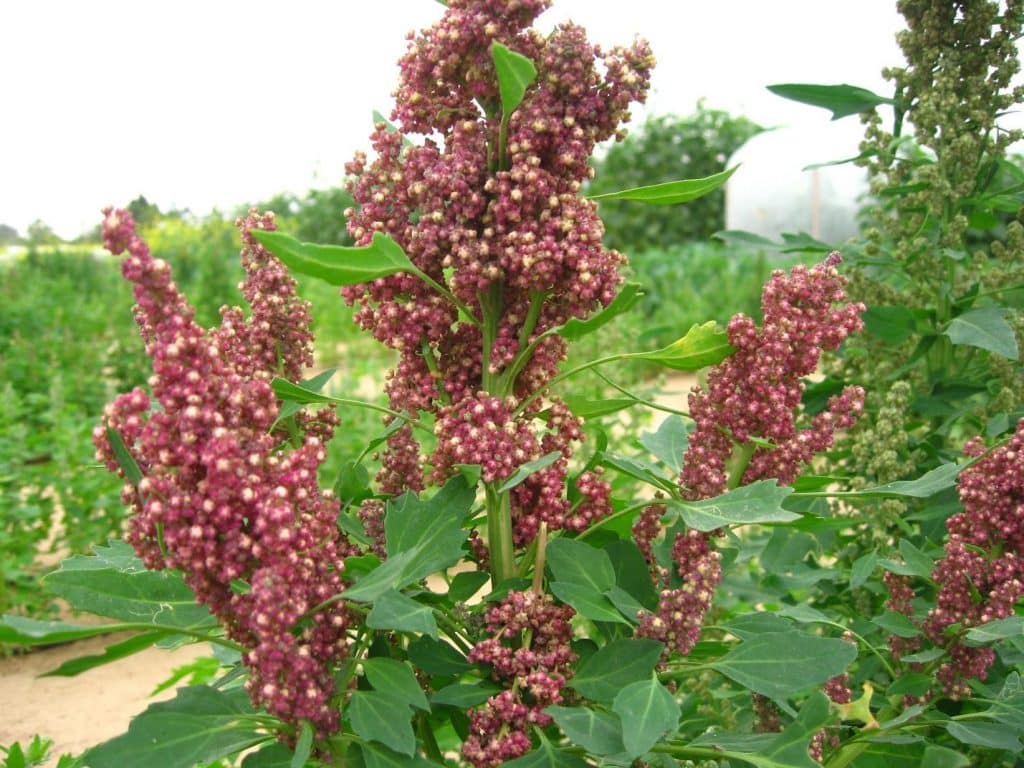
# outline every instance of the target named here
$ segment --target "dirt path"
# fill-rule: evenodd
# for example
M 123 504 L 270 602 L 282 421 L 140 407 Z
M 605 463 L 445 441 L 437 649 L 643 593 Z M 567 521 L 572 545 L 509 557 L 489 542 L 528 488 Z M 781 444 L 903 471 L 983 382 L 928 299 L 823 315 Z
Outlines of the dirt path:
M 69 659 L 101 652 L 116 639 L 98 638 L 0 660 L 0 745 L 17 740 L 25 743 L 38 734 L 54 739 L 53 759 L 45 768 L 53 768 L 60 753 L 77 754 L 89 747 L 125 732 L 132 716 L 142 712 L 151 702 L 174 697 L 174 688 L 150 699 L 149 693 L 169 676 L 174 669 L 210 652 L 208 646 L 200 644 L 170 651 L 154 648 L 74 677 L 39 677 Z M 658 399 L 663 405 L 687 411 L 686 395 L 696 379 L 691 376 L 674 376 L 667 380 Z
M 125 732 L 132 716 L 142 712 L 151 702 L 174 697 L 173 688 L 151 699 L 148 694 L 168 677 L 173 669 L 209 653 L 208 645 L 197 644 L 170 651 L 155 648 L 73 677 L 39 677 L 67 660 L 85 655 L 102 653 L 103 649 L 125 635 L 87 640 L 0 660 L 0 745 L 17 740 L 24 744 L 37 734 L 51 738 L 55 742 L 47 768 L 56 765 L 56 759 L 62 753 L 78 754 L 86 748 Z

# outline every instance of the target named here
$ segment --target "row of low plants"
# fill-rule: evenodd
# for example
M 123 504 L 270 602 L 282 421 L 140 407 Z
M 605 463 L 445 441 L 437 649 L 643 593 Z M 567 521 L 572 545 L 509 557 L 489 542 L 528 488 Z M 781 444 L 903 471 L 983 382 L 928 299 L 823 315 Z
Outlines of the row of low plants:
M 653 60 L 642 40 L 596 59 L 579 28 L 564 26 L 545 38 L 527 31 L 544 2 L 525 2 L 510 16 L 484 3 L 451 0 L 403 56 L 394 120 L 371 135 L 376 154 L 352 162 L 355 246 L 309 246 L 254 214 L 244 225 L 251 321 L 207 330 L 190 324 L 186 301 L 136 239 L 128 212 L 109 211 L 102 232 L 112 253 L 128 253 L 154 360 L 153 401 L 139 391 L 118 397 L 94 440 L 108 468 L 122 477 L 132 514 L 127 537 L 66 561 L 47 580 L 50 590 L 113 622 L 97 627 L 4 617 L 0 640 L 42 644 L 127 630 L 135 633 L 98 656 L 70 662 L 62 673 L 91 669 L 158 643 L 212 642 L 217 672 L 136 716 L 127 733 L 64 762 L 94 768 L 144 761 L 180 768 L 229 760 L 248 768 L 331 765 L 618 766 L 1003 768 L 1016 765 L 1024 746 L 1024 554 L 1019 281 L 1024 191 L 1003 159 L 1011 139 L 996 122 L 1024 93 L 1012 85 L 1024 15 L 1019 3 L 958 5 L 937 0 L 901 1 L 906 68 L 892 71 L 892 97 L 849 86 L 779 85 L 776 92 L 848 116 L 864 114 L 868 137 L 856 161 L 868 164 L 876 202 L 863 241 L 847 245 L 847 264 L 806 235 L 774 243 L 743 233 L 722 233 L 725 243 L 814 258 L 766 279 L 758 314 L 692 326 L 663 347 L 624 333 L 590 359 L 557 367 L 567 347 L 615 327 L 645 299 L 636 284 L 617 285 L 618 258 L 601 247 L 594 202 L 578 195 L 594 142 L 614 134 L 630 102 L 643 100 Z M 380 450 L 380 472 L 343 465 L 340 483 L 317 482 L 339 412 L 381 405 L 326 392 L 324 378 L 307 379 L 309 322 L 281 265 L 340 288 L 366 328 L 396 354 L 383 425 L 360 436 L 366 454 Z M 601 420 L 653 406 L 623 385 L 612 397 L 581 397 L 575 377 L 618 361 L 639 361 L 703 377 L 688 406 L 612 442 Z M 725 177 L 593 194 L 603 205 L 678 202 L 712 191 Z M 827 352 L 826 377 L 809 380 Z M 732 283 L 705 288 L 726 297 Z

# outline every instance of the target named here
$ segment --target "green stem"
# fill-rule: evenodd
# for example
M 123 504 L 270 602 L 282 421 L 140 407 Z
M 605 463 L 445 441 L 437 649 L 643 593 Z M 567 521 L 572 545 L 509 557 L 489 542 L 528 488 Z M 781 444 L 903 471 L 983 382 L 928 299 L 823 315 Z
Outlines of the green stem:
M 499 494 L 493 484 L 485 484 L 488 525 L 488 544 L 490 552 L 492 583 L 493 587 L 515 576 L 515 571 L 511 517 L 511 504 L 508 491 Z
M 444 387 L 438 364 L 429 342 L 425 338 L 421 343 L 421 356 L 424 360 L 436 384 L 440 400 L 446 405 L 450 404 L 450 398 Z
M 734 445 L 733 451 L 729 459 L 726 463 L 726 467 L 728 472 L 727 483 L 728 489 L 734 489 L 739 487 L 742 481 L 742 477 L 748 466 L 755 450 L 755 445 L 751 442 Z
M 590 361 L 580 365 L 565 372 L 559 374 L 552 378 L 545 389 L 552 388 L 559 383 L 579 373 L 604 364 L 633 357 L 633 353 L 619 353 Z M 516 409 L 513 415 L 518 415 L 522 412 L 534 401 L 541 396 L 542 391 L 536 391 L 526 398 Z
M 595 371 L 595 375 L 597 376 L 607 384 L 623 394 L 633 399 L 640 404 L 659 411 L 681 416 L 687 418 L 691 418 L 687 412 L 659 404 L 653 401 L 641 397 L 619 385 L 611 380 L 599 371 Z
M 482 389 L 489 394 L 501 397 L 505 394 L 500 390 L 498 378 L 495 373 L 491 371 L 491 353 L 496 339 L 498 322 L 502 312 L 502 284 L 496 281 L 489 286 L 486 292 L 480 294 L 479 299 L 483 313 L 482 332 Z
M 325 400 L 336 404 L 362 408 L 386 414 L 403 421 L 407 423 L 412 427 L 433 435 L 433 431 L 424 425 L 418 420 L 400 412 L 368 402 L 359 400 L 329 396 L 323 396 Z
M 612 522 L 622 517 L 624 517 L 638 510 L 654 505 L 667 505 L 669 499 L 658 499 L 656 498 L 647 500 L 631 505 L 604 518 L 596 524 L 580 533 L 576 538 L 582 539 Z

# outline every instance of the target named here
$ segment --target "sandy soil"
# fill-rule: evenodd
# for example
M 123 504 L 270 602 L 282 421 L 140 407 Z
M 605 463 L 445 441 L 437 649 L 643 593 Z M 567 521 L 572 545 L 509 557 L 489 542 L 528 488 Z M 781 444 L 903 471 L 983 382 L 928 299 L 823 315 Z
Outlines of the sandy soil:
M 174 697 L 173 688 L 152 698 L 148 695 L 178 667 L 210 653 L 208 645 L 198 644 L 171 651 L 153 648 L 74 677 L 39 677 L 69 659 L 99 653 L 119 637 L 96 638 L 0 660 L 0 745 L 17 740 L 24 744 L 37 734 L 54 739 L 53 759 L 45 768 L 53 768 L 60 753 L 78 754 L 88 747 L 126 732 L 131 717 L 141 712 L 152 702 Z M 686 395 L 695 380 L 692 376 L 674 376 L 667 381 L 658 400 L 669 407 L 687 410 Z M 655 423 L 662 419 L 656 414 Z
M 104 648 L 128 635 L 116 635 L 90 639 L 0 660 L 0 745 L 17 740 L 24 744 L 37 734 L 51 738 L 54 742 L 52 766 L 61 753 L 78 754 L 86 748 L 125 732 L 132 716 L 142 712 L 151 702 L 174 697 L 173 688 L 151 699 L 149 695 L 174 669 L 210 652 L 206 644 L 192 645 L 170 651 L 155 648 L 72 677 L 40 677 L 67 660 L 81 656 L 102 653 Z

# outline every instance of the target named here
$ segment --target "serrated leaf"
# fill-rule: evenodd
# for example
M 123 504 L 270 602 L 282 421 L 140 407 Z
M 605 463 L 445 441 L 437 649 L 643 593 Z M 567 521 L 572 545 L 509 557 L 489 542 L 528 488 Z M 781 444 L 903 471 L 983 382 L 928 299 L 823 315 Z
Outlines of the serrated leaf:
M 596 755 L 614 755 L 625 751 L 622 722 L 616 715 L 580 706 L 574 707 L 550 706 L 543 711 L 549 715 L 573 743 Z
M 552 451 L 537 459 L 520 465 L 502 484 L 498 489 L 498 493 L 504 493 L 516 487 L 525 481 L 530 476 L 552 465 L 562 457 L 562 451 Z
M 132 719 L 127 733 L 90 749 L 83 754 L 83 764 L 91 768 L 120 768 L 131 765 L 151 765 L 163 768 L 193 768 L 198 763 L 204 765 L 267 741 L 268 736 L 250 716 L 253 712 L 246 693 L 240 688 L 224 691 L 207 686 L 192 686 L 178 689 L 176 697 L 169 701 L 152 704 L 141 714 Z
M 506 121 L 522 101 L 528 88 L 536 78 L 536 68 L 530 59 L 495 41 L 491 45 L 490 51 L 497 77 L 502 107 L 502 120 Z
M 561 326 L 554 328 L 551 332 L 556 333 L 569 341 L 575 341 L 597 330 L 618 316 L 628 311 L 640 301 L 644 294 L 640 285 L 636 283 L 627 283 L 622 286 L 612 302 L 586 319 L 571 318 Z
M 646 360 L 674 370 L 694 372 L 711 365 L 719 363 L 735 351 L 728 341 L 727 333 L 718 329 L 717 323 L 710 321 L 703 324 L 694 324 L 685 335 L 666 347 L 655 351 L 631 353 L 626 356 L 630 359 Z
M 654 433 L 642 432 L 640 439 L 641 444 L 651 452 L 656 458 L 662 462 L 677 476 L 681 470 L 682 457 L 687 448 L 690 429 L 690 425 L 677 415 L 673 414 L 665 418 Z
M 975 646 L 984 645 L 1009 638 L 1024 638 L 1024 616 L 1014 615 L 991 621 L 968 630 L 965 638 L 966 644 Z
M 149 623 L 162 628 L 189 628 L 201 625 L 213 626 L 215 622 L 207 608 L 198 604 L 179 572 L 170 570 L 148 571 L 129 545 L 121 540 L 111 540 L 107 546 L 93 546 L 93 555 L 76 555 L 61 562 L 59 568 L 45 577 L 44 582 L 51 592 L 65 599 L 75 609 L 131 623 Z
M 405 663 L 398 660 L 384 657 L 365 658 L 362 663 L 365 676 L 375 690 L 393 697 L 413 707 L 429 711 L 429 705 L 425 694 L 420 686 L 412 669 Z
M 775 480 L 760 480 L 713 498 L 699 501 L 669 500 L 667 505 L 669 509 L 677 512 L 689 528 L 706 532 L 733 525 L 773 523 L 782 523 L 800 519 L 800 515 L 782 508 L 782 503 L 793 490 L 789 487 L 779 486 Z
M 253 229 L 250 234 L 292 271 L 322 280 L 331 285 L 340 286 L 360 284 L 402 272 L 417 273 L 416 269 L 397 242 L 387 235 L 379 232 L 374 232 L 371 244 L 364 246 L 325 245 L 301 242 L 279 231 Z
M 740 166 L 736 165 L 726 170 L 703 178 L 677 180 L 590 196 L 589 199 L 597 201 L 608 200 L 631 200 L 658 205 L 674 205 L 689 202 L 704 196 L 723 186 Z
M 132 485 L 136 486 L 140 483 L 144 476 L 141 470 L 119 432 L 113 428 L 108 426 L 106 432 L 108 441 L 116 459 L 126 478 Z
M 373 601 L 389 590 L 399 590 L 459 561 L 463 555 L 462 546 L 469 533 L 461 526 L 475 498 L 475 490 L 469 487 L 461 476 L 455 476 L 430 499 L 422 500 L 410 492 L 389 501 L 384 523 L 388 557 L 385 562 L 346 590 L 346 598 L 361 602 Z
M 619 623 L 628 623 L 605 595 L 589 586 L 576 583 L 554 581 L 549 586 L 551 591 L 558 599 L 574 608 L 578 614 L 595 621 Z
M 366 622 L 368 627 L 379 630 L 394 630 L 428 635 L 436 640 L 438 636 L 438 628 L 432 610 L 397 590 L 387 590 L 374 600 L 373 607 L 367 617 Z
M 624 723 L 629 723 L 629 727 L 623 730 L 623 741 L 628 755 L 632 758 L 638 757 L 646 752 L 665 735 L 676 728 L 680 715 L 680 709 L 674 698 L 655 678 L 634 682 L 624 687 L 615 697 L 612 708 Z
M 439 690 L 432 694 L 430 698 L 431 703 L 435 705 L 445 705 L 465 710 L 482 703 L 492 696 L 500 692 L 503 689 L 487 682 L 475 683 L 455 683 Z
M 825 108 L 832 112 L 832 121 L 837 119 L 867 111 L 883 104 L 893 104 L 893 99 L 880 96 L 866 89 L 846 84 L 831 85 L 809 84 L 776 84 L 767 86 L 769 91 L 784 98 L 817 107 Z
M 378 742 L 399 753 L 410 757 L 414 754 L 416 741 L 411 721 L 411 710 L 405 702 L 392 696 L 374 691 L 357 691 L 352 693 L 346 711 L 354 732 L 365 740 Z
M 711 237 L 714 239 L 720 240 L 727 245 L 750 246 L 775 249 L 779 247 L 779 244 L 763 236 L 744 230 L 722 230 L 714 233 Z
M 824 638 L 796 631 L 763 634 L 746 640 L 719 660 L 711 662 L 710 666 L 736 682 L 757 693 L 779 700 L 822 683 L 846 670 L 857 656 L 857 647 L 840 639 Z
M 580 663 L 575 674 L 569 682 L 570 686 L 586 697 L 599 702 L 611 702 L 622 688 L 632 683 L 649 677 L 660 657 L 664 647 L 662 643 L 646 639 L 625 639 L 610 642 Z
M 546 550 L 546 563 L 556 581 L 574 583 L 587 586 L 600 594 L 615 585 L 615 573 L 611 560 L 606 552 L 595 548 L 581 541 L 563 538 L 557 538 L 550 541 Z
M 1019 360 L 1019 351 L 1014 330 L 1006 319 L 1011 311 L 1005 307 L 987 306 L 966 312 L 952 319 L 944 332 L 951 340 L 954 345 L 967 345 L 987 350 L 1012 360 Z

